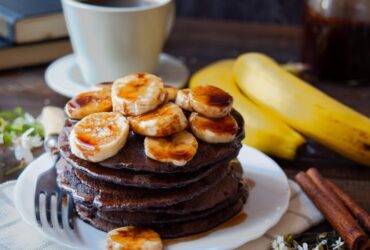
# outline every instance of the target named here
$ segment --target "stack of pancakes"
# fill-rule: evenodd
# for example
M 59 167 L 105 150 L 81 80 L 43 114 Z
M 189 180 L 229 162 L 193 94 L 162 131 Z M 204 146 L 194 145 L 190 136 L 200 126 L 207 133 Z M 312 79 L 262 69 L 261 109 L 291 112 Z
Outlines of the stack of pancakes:
M 239 113 L 232 110 L 232 114 L 238 123 L 239 130 L 235 140 L 231 143 L 221 144 L 211 144 L 200 141 L 195 157 L 184 166 L 178 166 L 149 159 L 145 154 L 143 143 L 144 137 L 131 132 L 130 133 L 125 146 L 117 155 L 98 163 L 93 163 L 79 158 L 71 153 L 68 137 L 75 123 L 71 120 L 67 121 L 59 139 L 59 145 L 61 157 L 57 165 L 58 176 L 57 180 L 59 187 L 73 196 L 77 213 L 84 220 L 100 230 L 107 231 L 120 227 L 130 225 L 147 227 L 156 231 L 164 238 L 172 238 L 185 236 L 206 231 L 228 220 L 242 210 L 248 193 L 241 180 L 242 176 L 242 169 L 235 159 L 241 147 L 241 141 L 244 137 L 243 120 Z

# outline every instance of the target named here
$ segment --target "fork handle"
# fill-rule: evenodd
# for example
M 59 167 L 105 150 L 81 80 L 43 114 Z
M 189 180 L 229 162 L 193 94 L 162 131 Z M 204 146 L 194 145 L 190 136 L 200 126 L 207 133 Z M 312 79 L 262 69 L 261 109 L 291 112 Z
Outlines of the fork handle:
M 64 110 L 58 107 L 50 106 L 45 106 L 41 112 L 40 121 L 44 128 L 46 138 L 47 137 L 53 135 L 58 135 L 61 131 L 64 125 L 65 119 L 65 115 Z

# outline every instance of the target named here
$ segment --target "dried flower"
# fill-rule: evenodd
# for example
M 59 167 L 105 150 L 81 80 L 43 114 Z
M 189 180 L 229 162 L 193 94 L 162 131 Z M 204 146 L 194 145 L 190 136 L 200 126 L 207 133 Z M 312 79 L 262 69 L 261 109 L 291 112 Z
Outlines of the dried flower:
M 333 232 L 316 234 L 310 233 L 306 233 L 298 235 L 290 235 L 290 234 L 283 236 L 277 236 L 272 243 L 272 249 L 275 250 L 282 250 L 280 249 L 289 250 L 345 250 L 347 249 L 342 240 L 334 230 Z
M 273 242 L 272 243 L 272 249 L 275 250 L 288 250 L 287 246 L 285 244 L 284 237 L 282 236 L 277 236 Z
M 337 241 L 336 240 L 334 244 L 332 244 L 333 250 L 340 249 L 342 249 L 343 244 L 344 246 L 344 240 L 343 242 L 340 236 Z
M 299 244 L 298 246 L 298 250 L 308 250 L 308 244 L 304 242 L 301 247 Z

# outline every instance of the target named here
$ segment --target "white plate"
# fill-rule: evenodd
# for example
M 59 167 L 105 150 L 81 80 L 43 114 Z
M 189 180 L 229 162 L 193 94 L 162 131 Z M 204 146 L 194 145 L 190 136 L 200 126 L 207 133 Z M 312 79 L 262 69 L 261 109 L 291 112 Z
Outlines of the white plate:
M 85 84 L 76 60 L 75 55 L 71 54 L 58 59 L 49 65 L 45 73 L 45 80 L 48 86 L 57 93 L 70 98 L 82 92 L 87 91 L 93 86 Z M 158 71 L 155 73 L 162 78 L 166 84 L 180 88 L 185 86 L 189 73 L 189 72 L 185 64 L 180 60 L 166 53 L 160 53 Z
M 244 145 L 238 157 L 242 164 L 246 177 L 250 178 L 256 182 L 256 186 L 251 191 L 247 203 L 244 207 L 244 212 L 248 215 L 247 219 L 236 225 L 231 227 L 222 227 L 218 230 L 214 230 L 205 236 L 197 239 L 194 237 L 189 240 L 171 242 L 166 248 L 169 250 L 192 250 L 196 249 L 209 250 L 233 249 L 260 237 L 278 222 L 287 209 L 289 204 L 290 191 L 286 175 L 278 165 L 266 155 L 255 149 Z M 76 227 L 75 232 L 71 231 L 57 231 L 51 230 L 46 226 L 42 227 L 38 227 L 34 216 L 34 208 L 33 203 L 36 178 L 52 165 L 53 159 L 49 154 L 43 154 L 26 168 L 18 179 L 15 188 L 15 206 L 25 221 L 33 226 L 47 238 L 64 246 L 73 248 L 84 249 L 105 249 L 105 233 L 98 230 L 79 219 L 76 220 Z

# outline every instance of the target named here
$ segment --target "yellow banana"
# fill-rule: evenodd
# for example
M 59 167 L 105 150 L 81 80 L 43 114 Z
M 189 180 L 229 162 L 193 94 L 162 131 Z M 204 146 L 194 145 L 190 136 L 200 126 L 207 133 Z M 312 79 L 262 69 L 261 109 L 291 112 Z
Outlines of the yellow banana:
M 257 53 L 248 53 L 239 57 L 234 65 L 233 72 L 234 78 L 242 91 L 258 105 L 276 115 L 296 130 L 339 153 L 357 162 L 370 166 L 370 119 L 344 105 L 293 75 L 284 70 L 272 59 L 264 55 Z
M 287 159 L 293 159 L 298 147 L 305 142 L 304 138 L 285 124 L 268 113 L 264 112 L 241 93 L 233 79 L 232 74 L 232 69 L 234 60 L 223 60 L 212 64 L 202 69 L 193 75 L 190 81 L 190 87 L 192 87 L 203 84 L 208 84 L 216 86 L 222 89 L 232 95 L 234 99 L 233 107 L 240 112 L 245 120 L 245 125 L 246 137 L 243 142 L 244 143 L 259 149 L 264 152 L 272 155 Z

